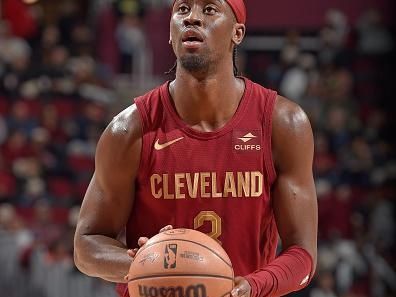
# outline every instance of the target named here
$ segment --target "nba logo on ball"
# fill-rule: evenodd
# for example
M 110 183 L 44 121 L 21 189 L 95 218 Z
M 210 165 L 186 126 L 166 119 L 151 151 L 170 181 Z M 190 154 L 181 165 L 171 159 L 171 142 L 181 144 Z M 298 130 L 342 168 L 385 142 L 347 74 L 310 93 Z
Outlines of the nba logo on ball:
M 168 244 L 165 246 L 164 259 L 164 268 L 167 269 L 172 269 L 176 268 L 176 262 L 177 248 L 177 244 Z
M 136 297 L 227 297 L 232 289 L 234 284 L 234 274 L 231 262 L 227 254 L 218 242 L 202 232 L 190 229 L 174 229 L 173 232 L 162 232 L 152 237 L 137 253 L 131 264 L 128 276 L 128 286 L 129 296 Z

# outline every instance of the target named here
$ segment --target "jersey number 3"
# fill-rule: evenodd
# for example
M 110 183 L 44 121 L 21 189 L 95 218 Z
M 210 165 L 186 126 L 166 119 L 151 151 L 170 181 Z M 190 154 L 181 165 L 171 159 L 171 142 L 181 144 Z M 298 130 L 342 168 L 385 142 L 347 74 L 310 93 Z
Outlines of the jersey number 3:
M 218 215 L 213 211 L 201 211 L 194 219 L 194 229 L 198 229 L 202 226 L 203 226 L 204 222 L 210 222 L 211 224 L 211 232 L 207 233 L 207 235 L 214 239 L 219 243 L 221 244 L 220 240 L 217 238 L 221 235 L 222 231 L 222 221 L 219 215 Z

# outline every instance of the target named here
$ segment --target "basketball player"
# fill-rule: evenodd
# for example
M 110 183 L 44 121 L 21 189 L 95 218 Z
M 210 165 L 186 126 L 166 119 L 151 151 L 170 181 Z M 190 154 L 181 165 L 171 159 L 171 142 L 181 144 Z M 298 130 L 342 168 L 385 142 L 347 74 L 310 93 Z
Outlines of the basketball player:
M 128 271 L 138 240 L 140 245 L 156 233 L 164 226 L 191 228 L 207 233 L 220 242 L 231 258 L 237 279 L 231 295 L 251 297 L 283 295 L 303 288 L 308 284 L 315 270 L 317 237 L 317 205 L 312 170 L 313 148 L 313 135 L 307 116 L 296 104 L 245 78 L 237 76 L 234 70 L 234 50 L 243 40 L 245 33 L 246 10 L 243 0 L 176 0 L 173 5 L 170 26 L 170 42 L 177 58 L 176 78 L 136 99 L 134 103 L 116 116 L 103 133 L 97 147 L 95 171 L 83 202 L 75 237 L 75 263 L 80 270 L 88 275 L 123 284 L 118 286 L 120 296 L 128 296 L 125 276 Z M 275 256 L 279 233 L 282 243 L 282 252 Z M 119 241 L 117 236 L 126 230 L 126 245 Z

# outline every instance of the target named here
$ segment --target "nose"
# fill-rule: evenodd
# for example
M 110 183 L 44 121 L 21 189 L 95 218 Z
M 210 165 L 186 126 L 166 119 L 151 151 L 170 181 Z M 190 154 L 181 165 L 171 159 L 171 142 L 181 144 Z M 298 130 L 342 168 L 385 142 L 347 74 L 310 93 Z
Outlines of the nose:
M 186 27 L 191 26 L 202 26 L 202 15 L 197 7 L 193 8 L 191 8 L 190 13 L 184 18 L 183 22 Z

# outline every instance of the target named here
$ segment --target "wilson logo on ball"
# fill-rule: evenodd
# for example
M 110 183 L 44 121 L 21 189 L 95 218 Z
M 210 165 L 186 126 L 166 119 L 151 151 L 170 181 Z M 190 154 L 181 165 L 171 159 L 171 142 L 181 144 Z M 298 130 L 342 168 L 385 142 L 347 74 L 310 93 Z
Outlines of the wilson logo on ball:
M 172 269 L 176 268 L 176 262 L 177 248 L 177 244 L 168 244 L 165 246 L 164 259 L 164 268 L 167 269 Z
M 201 284 L 192 285 L 185 287 L 180 286 L 172 287 L 150 287 L 139 285 L 139 295 L 142 297 L 207 297 L 206 289 L 205 285 Z

